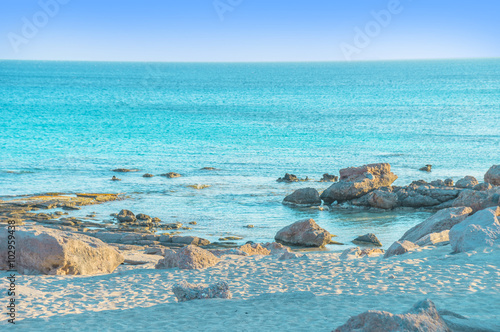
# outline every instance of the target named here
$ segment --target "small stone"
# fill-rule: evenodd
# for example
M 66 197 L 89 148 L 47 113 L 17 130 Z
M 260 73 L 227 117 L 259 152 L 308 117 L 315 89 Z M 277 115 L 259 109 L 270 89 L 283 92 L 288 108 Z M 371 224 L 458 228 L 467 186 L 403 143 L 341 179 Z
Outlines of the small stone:
M 383 246 L 382 245 L 381 243 L 378 239 L 373 233 L 369 233 L 362 236 L 360 236 L 353 240 L 352 242 L 356 244 L 367 245 Z
M 182 176 L 178 173 L 173 172 L 169 172 L 169 173 L 162 174 L 159 176 L 163 176 L 169 178 L 177 178 Z
M 121 181 L 121 179 L 120 179 L 115 176 L 113 176 L 111 180 L 114 181 Z
M 429 165 L 424 165 L 426 166 L 422 167 L 419 169 L 420 171 L 431 172 L 432 166 L 433 165 L 427 164 Z
M 197 222 L 196 221 L 192 221 L 187 224 L 193 225 L 197 225 Z

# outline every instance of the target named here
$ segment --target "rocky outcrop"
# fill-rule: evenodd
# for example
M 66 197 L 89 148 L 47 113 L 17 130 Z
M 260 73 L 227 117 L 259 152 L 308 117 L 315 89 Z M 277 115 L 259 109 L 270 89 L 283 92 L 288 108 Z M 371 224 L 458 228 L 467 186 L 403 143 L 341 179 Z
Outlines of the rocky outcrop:
M 381 242 L 378 239 L 373 233 L 369 233 L 362 236 L 360 236 L 353 240 L 352 242 L 356 244 L 363 245 L 367 245 L 382 246 Z
M 136 217 L 134 213 L 132 211 L 128 210 L 122 209 L 116 216 L 119 222 L 134 222 L 136 221 Z
M 434 207 L 454 199 L 460 194 L 460 189 L 449 187 L 436 187 L 429 184 L 424 181 L 417 181 L 405 187 L 397 188 L 395 191 L 398 197 L 398 205 L 404 207 L 420 208 L 421 207 Z
M 437 233 L 431 233 L 426 235 L 422 237 L 417 241 L 416 240 L 415 244 L 421 247 L 440 244 L 441 245 L 448 244 L 449 242 L 449 230 L 444 230 L 444 231 Z
M 279 178 L 278 177 L 277 182 L 298 182 L 299 180 L 296 175 L 292 174 L 286 173 L 284 177 L 283 178 Z
M 475 178 L 471 176 L 465 176 L 465 177 L 457 181 L 455 185 L 458 188 L 467 188 L 471 189 L 476 185 L 479 183 L 476 178 Z
M 254 244 L 247 243 L 238 249 L 248 254 L 249 255 L 270 255 L 270 250 L 264 248 L 259 244 L 254 243 Z
M 39 226 L 16 227 L 15 237 L 16 245 L 16 258 L 15 267 L 19 273 L 26 274 L 69 275 L 89 275 L 111 273 L 124 261 L 124 257 L 112 247 L 97 239 L 81 234 L 71 233 Z M 7 229 L 0 229 L 0 243 L 5 244 L 0 247 L 0 254 L 7 259 L 7 242 L 8 234 Z M 6 259 L 0 261 L 0 269 L 9 270 Z
M 338 180 L 338 176 L 334 175 L 331 175 L 327 173 L 324 173 L 321 179 L 320 178 L 320 182 L 337 182 Z
M 479 191 L 467 189 L 462 191 L 459 195 L 453 202 L 453 206 L 466 206 L 471 207 L 474 212 L 490 207 L 500 206 L 500 187 L 496 186 L 491 189 L 482 191 Z
M 176 178 L 181 177 L 181 174 L 174 172 L 169 172 L 167 173 L 159 175 L 162 176 L 169 178 Z
M 472 213 L 472 209 L 468 207 L 456 207 L 452 208 L 442 209 L 424 221 L 408 230 L 398 241 L 410 241 L 416 243 L 420 239 L 429 234 L 434 233 L 439 233 L 446 230 L 450 230 L 455 225 L 463 221 Z
M 213 266 L 220 262 L 220 259 L 207 250 L 198 247 L 193 245 L 189 245 L 179 250 L 166 250 L 164 258 L 158 261 L 155 267 L 157 269 L 165 269 L 177 267 L 181 269 L 201 269 Z
M 488 190 L 493 189 L 493 187 L 490 183 L 484 182 L 483 182 L 474 186 L 472 189 L 478 191 L 484 191 Z
M 386 163 L 381 163 L 379 164 L 371 164 L 358 167 L 352 167 L 340 170 L 340 181 L 331 185 L 331 186 L 322 193 L 321 198 L 327 204 L 331 204 L 336 201 L 338 202 L 342 202 L 354 199 L 362 196 L 378 188 L 391 185 L 398 177 L 390 171 L 390 165 Z
M 454 252 L 464 252 L 488 246 L 500 245 L 500 223 L 498 217 L 500 214 L 500 206 L 494 209 L 492 208 L 482 210 L 477 212 L 452 228 L 449 233 L 450 243 Z
M 334 332 L 379 331 L 389 332 L 412 331 L 416 332 L 420 331 L 431 332 L 452 332 L 438 312 L 433 302 L 427 299 L 416 303 L 406 314 L 394 314 L 383 311 L 368 311 L 357 316 L 352 317 L 343 325 L 335 329 Z
M 500 186 L 500 165 L 493 165 L 486 173 L 484 176 L 484 181 L 491 184 L 492 185 L 496 186 Z
M 123 168 L 120 168 L 112 170 L 114 172 L 119 172 L 123 173 L 130 172 L 136 172 L 140 170 L 138 169 L 129 169 Z
M 404 241 L 397 241 L 392 244 L 387 250 L 384 255 L 384 259 L 395 255 L 401 255 L 408 252 L 412 251 L 418 248 L 418 246 L 411 242 L 406 240 L 402 240 Z
M 154 177 L 154 175 L 149 173 L 146 173 L 142 176 L 145 178 L 150 178 Z
M 368 204 L 372 207 L 383 209 L 392 209 L 398 206 L 398 196 L 389 189 L 385 190 L 379 189 L 367 194 L 367 200 Z
M 232 295 L 229 289 L 227 282 L 218 282 L 209 286 L 204 284 L 191 284 L 185 281 L 181 281 L 173 286 L 172 290 L 178 301 L 181 302 L 198 299 L 205 299 L 216 298 L 231 299 Z
M 285 197 L 282 203 L 286 205 L 299 206 L 317 206 L 321 205 L 321 200 L 319 194 L 317 190 L 313 188 L 303 188 L 295 191 L 291 194 Z
M 282 243 L 287 244 L 310 247 L 322 247 L 330 242 L 331 238 L 331 234 L 327 231 L 319 226 L 317 224 L 313 219 L 305 219 L 294 223 L 281 229 L 275 236 L 275 240 Z

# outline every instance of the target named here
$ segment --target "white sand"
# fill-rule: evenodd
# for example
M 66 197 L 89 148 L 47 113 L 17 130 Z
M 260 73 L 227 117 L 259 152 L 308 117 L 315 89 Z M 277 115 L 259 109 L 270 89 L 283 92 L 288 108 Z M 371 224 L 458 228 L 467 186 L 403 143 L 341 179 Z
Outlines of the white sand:
M 478 321 L 494 330 L 500 331 L 500 249 L 488 249 L 475 253 L 449 255 L 450 247 L 446 246 L 411 253 L 386 259 L 379 257 L 340 261 L 336 253 L 308 253 L 306 259 L 279 261 L 276 256 L 227 256 L 216 266 L 208 269 L 189 271 L 176 269 L 155 270 L 152 263 L 139 266 L 122 265 L 113 274 L 97 276 L 19 276 L 17 289 L 21 294 L 16 328 L 8 327 L 3 313 L 0 330 L 45 331 L 69 330 L 74 331 L 318 331 L 329 331 L 346 322 L 349 317 L 368 310 L 385 310 L 398 313 L 408 310 L 418 300 L 430 298 L 439 309 L 447 309 Z M 181 280 L 197 283 L 209 283 L 226 280 L 234 296 L 232 300 L 214 299 L 177 303 L 171 289 L 172 285 Z M 8 273 L 2 272 L 0 276 L 4 280 Z M 7 302 L 7 297 L 2 297 L 2 305 Z

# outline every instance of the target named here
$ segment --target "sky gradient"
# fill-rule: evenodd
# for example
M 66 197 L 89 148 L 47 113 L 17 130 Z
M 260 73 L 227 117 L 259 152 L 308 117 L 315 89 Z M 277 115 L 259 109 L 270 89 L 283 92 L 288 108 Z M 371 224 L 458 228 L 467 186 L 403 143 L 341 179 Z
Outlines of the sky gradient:
M 195 61 L 209 62 L 256 61 L 325 61 L 500 57 L 500 24 L 498 18 L 500 11 L 500 1 L 494 0 L 463 1 L 459 0 L 383 0 L 362 1 L 302 0 L 140 0 L 0 0 L 0 59 L 120 61 Z

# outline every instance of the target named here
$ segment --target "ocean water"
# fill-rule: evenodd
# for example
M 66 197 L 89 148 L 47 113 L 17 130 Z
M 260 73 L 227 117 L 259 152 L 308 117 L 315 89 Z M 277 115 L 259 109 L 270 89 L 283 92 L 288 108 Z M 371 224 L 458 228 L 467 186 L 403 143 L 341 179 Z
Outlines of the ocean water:
M 337 174 L 340 168 L 387 161 L 399 178 L 394 184 L 404 185 L 418 179 L 429 180 L 475 176 L 481 181 L 489 166 L 500 163 L 500 59 L 484 60 L 397 61 L 385 62 L 229 64 L 52 62 L 0 61 L 0 200 L 16 195 L 49 192 L 119 192 L 129 194 L 131 199 L 84 208 L 76 214 L 84 216 L 93 210 L 99 220 L 110 220 L 109 214 L 124 208 L 158 217 L 167 222 L 198 222 L 189 233 L 213 240 L 226 235 L 240 235 L 247 241 L 269 241 L 281 227 L 303 218 L 314 218 L 320 225 L 338 236 L 336 240 L 348 244 L 355 236 L 370 232 L 376 233 L 386 247 L 399 238 L 405 230 L 429 216 L 429 212 L 372 212 L 333 210 L 294 209 L 280 204 L 283 198 L 297 188 L 309 186 L 323 191 L 329 183 L 307 182 L 289 184 L 275 182 L 286 172 L 318 180 L 323 173 Z M 172 179 L 157 176 L 150 179 L 141 177 L 146 171 L 157 175 L 172 171 L 181 173 L 184 177 Z M 139 168 L 139 173 L 113 173 L 114 168 Z M 425 164 L 433 164 L 433 171 L 428 174 L 417 170 Z M 211 185 L 201 191 L 188 186 L 197 184 Z M 109 181 L 114 174 L 123 180 L 118 182 Z M 342 250 L 346 246 L 330 246 L 330 250 Z M 216 167 L 215 171 L 199 170 L 203 167 Z

